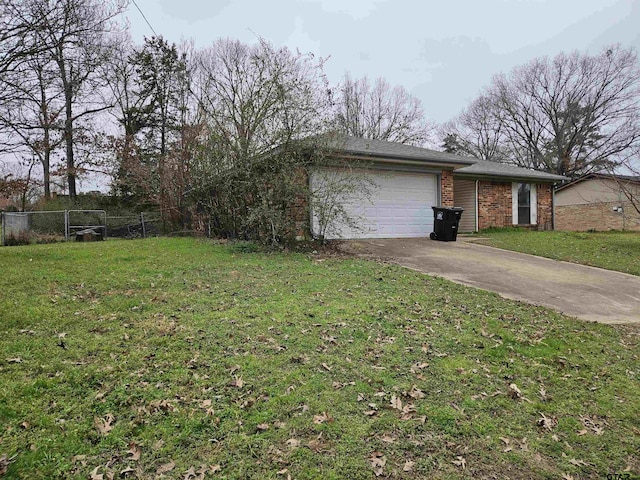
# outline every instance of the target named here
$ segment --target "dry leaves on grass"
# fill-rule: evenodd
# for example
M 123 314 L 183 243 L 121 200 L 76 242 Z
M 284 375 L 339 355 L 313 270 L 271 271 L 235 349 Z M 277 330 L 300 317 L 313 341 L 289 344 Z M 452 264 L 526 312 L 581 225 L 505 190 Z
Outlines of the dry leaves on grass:
M 606 420 L 594 418 L 584 415 L 580 415 L 580 419 L 585 427 L 585 429 L 578 432 L 578 435 L 584 435 L 590 431 L 596 435 L 599 436 L 604 433 L 604 429 L 603 424 L 606 424 Z
M 322 424 L 326 422 L 330 423 L 334 421 L 333 417 L 330 415 L 325 411 L 326 412 L 322 412 L 322 414 L 318 415 L 314 415 L 313 422 L 315 424 Z
M 140 458 L 142 453 L 140 447 L 133 441 L 129 443 L 129 449 L 127 452 L 129 455 L 129 460 L 134 461 L 138 461 Z
M 98 472 L 100 468 L 99 465 L 98 467 L 94 467 L 96 468 L 90 472 L 90 480 L 104 480 L 104 475 Z
M 156 471 L 156 474 L 160 475 L 161 474 L 166 473 L 174 469 L 176 465 L 173 461 L 171 461 L 158 467 Z
M 187 471 L 183 473 L 183 480 L 204 480 L 207 473 L 215 473 L 221 470 L 220 465 L 209 466 L 205 465 L 201 465 L 197 470 L 192 465 Z
M 382 452 L 374 451 L 370 456 L 368 460 L 373 468 L 375 476 L 377 477 L 382 475 L 384 468 L 386 464 L 387 460 Z
M 505 448 L 502 453 L 506 453 L 514 449 L 513 448 L 510 444 L 511 442 L 511 440 L 509 438 L 505 437 L 499 437 L 501 441 L 505 444 Z
M 466 460 L 465 458 L 461 456 L 457 456 L 456 458 L 457 459 L 452 461 L 453 464 L 463 469 L 463 470 L 466 469 Z
M 291 438 L 287 440 L 286 443 L 291 449 L 294 449 L 300 447 L 301 444 L 300 440 L 293 438 Z
M 94 425 L 95 427 L 101 435 L 107 435 L 113 428 L 112 423 L 116 420 L 112 414 L 107 414 L 104 418 L 96 417 L 94 419 Z
M 540 417 L 537 421 L 537 425 L 549 431 L 551 431 L 558 425 L 558 421 L 557 417 L 553 416 L 554 417 L 549 417 L 545 416 L 542 412 Z
M 8 455 L 4 454 L 0 456 L 0 475 L 4 475 L 7 472 L 10 461 L 7 456 Z
M 406 460 L 404 465 L 403 467 L 403 471 L 406 472 L 411 472 L 413 469 L 415 464 L 416 463 L 410 460 Z
M 241 388 L 243 387 L 245 383 L 241 376 L 235 376 L 234 374 L 234 379 L 231 383 L 230 385 L 237 388 Z

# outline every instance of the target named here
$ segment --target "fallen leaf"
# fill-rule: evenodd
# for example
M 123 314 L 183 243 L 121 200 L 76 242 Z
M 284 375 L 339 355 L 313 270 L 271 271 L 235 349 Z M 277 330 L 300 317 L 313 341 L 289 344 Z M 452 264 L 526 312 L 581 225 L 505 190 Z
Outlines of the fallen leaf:
M 104 475 L 102 474 L 98 474 L 98 471 L 100 467 L 99 466 L 90 472 L 90 480 L 102 480 L 104 479 Z
M 135 471 L 132 467 L 129 466 L 127 467 L 121 471 L 119 473 L 120 476 L 126 476 L 126 475 Z
M 386 464 L 387 460 L 383 453 L 375 451 L 377 452 L 373 452 L 369 458 L 369 461 L 374 469 L 374 473 L 376 477 L 383 475 L 383 469 Z
M 403 410 L 403 406 L 402 402 L 399 398 L 394 395 L 392 395 L 390 403 L 391 407 L 398 410 L 402 411 Z
M 138 445 L 134 442 L 129 443 L 129 448 L 128 452 L 130 456 L 129 460 L 134 461 L 138 461 L 140 458 L 141 454 L 141 450 Z
M 22 359 L 19 357 L 15 357 L 13 358 L 6 358 L 6 361 L 9 363 L 22 363 Z
M 156 473 L 156 474 L 160 474 L 168 472 L 174 469 L 175 468 L 175 464 L 172 460 L 168 463 L 164 464 L 157 468 Z
M 238 387 L 236 388 L 241 388 L 243 387 L 245 383 L 241 376 L 234 376 L 234 380 L 231 382 L 231 386 Z
M 404 463 L 403 470 L 405 472 L 410 472 L 412 471 L 415 464 L 415 462 L 408 460 Z
M 452 461 L 453 464 L 457 466 L 462 468 L 463 470 L 466 469 L 466 462 L 465 458 L 461 456 L 457 456 L 456 459 L 457 460 Z
M 300 440 L 293 438 L 291 438 L 286 441 L 286 443 L 287 445 L 292 448 L 297 448 L 299 447 L 301 443 Z
M 191 480 L 191 479 L 196 477 L 196 474 L 195 469 L 192 465 L 185 473 L 184 471 L 184 475 L 183 480 Z
M 425 397 L 425 393 L 414 385 L 413 385 L 411 390 L 408 395 L 415 399 L 421 399 Z
M 9 463 L 10 463 L 6 454 L 3 454 L 0 458 L 0 476 L 5 475 L 8 469 Z
M 522 397 L 522 395 L 521 391 L 517 386 L 515 383 L 513 383 L 509 385 L 508 389 L 508 393 L 510 397 L 514 399 L 518 399 Z
M 551 398 L 547 393 L 545 389 L 541 386 L 539 391 L 540 397 L 543 402 L 552 400 L 551 399 Z
M 265 431 L 269 429 L 270 428 L 268 424 L 266 423 L 264 423 L 257 425 L 257 427 L 256 427 L 258 431 Z
M 558 424 L 558 421 L 556 417 L 548 417 L 541 413 L 541 417 L 537 420 L 537 425 L 546 429 L 550 431 Z
M 333 369 L 328 365 L 326 363 L 322 363 L 322 366 L 325 370 L 330 371 Z
M 221 466 L 220 464 L 216 464 L 209 467 L 209 471 L 212 473 L 216 473 L 221 471 Z
M 333 422 L 333 417 L 331 417 L 326 411 L 319 415 L 314 415 L 313 423 L 318 424 L 322 424 L 326 422 Z
M 104 418 L 94 417 L 94 425 L 95 427 L 101 435 L 105 435 L 109 433 L 113 429 L 112 424 L 116 418 L 111 414 L 107 414 Z

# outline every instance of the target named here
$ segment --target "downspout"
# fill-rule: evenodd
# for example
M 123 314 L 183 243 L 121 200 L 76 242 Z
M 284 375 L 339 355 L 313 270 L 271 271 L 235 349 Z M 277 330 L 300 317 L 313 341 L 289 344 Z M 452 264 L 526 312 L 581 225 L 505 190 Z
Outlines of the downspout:
M 556 184 L 554 182 L 551 187 L 552 192 L 551 205 L 552 210 L 551 214 L 551 230 L 555 232 L 555 188 Z
M 476 179 L 475 184 L 475 232 L 479 232 L 479 199 L 478 195 L 479 191 L 479 181 L 480 180 Z

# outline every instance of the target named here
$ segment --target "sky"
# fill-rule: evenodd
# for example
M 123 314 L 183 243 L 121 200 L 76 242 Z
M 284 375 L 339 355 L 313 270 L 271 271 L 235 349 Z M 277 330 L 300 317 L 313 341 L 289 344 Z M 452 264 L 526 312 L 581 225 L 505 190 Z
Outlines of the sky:
M 217 38 L 228 37 L 251 43 L 262 37 L 274 44 L 325 58 L 325 72 L 332 83 L 338 83 L 347 71 L 354 77 L 385 78 L 393 85 L 401 85 L 421 100 L 427 117 L 435 122 L 442 123 L 456 116 L 490 81 L 494 74 L 505 72 L 536 57 L 553 56 L 563 51 L 584 50 L 594 53 L 614 42 L 640 50 L 640 0 L 397 0 L 134 0 L 127 14 L 133 40 L 138 43 L 154 33 L 136 8 L 138 6 L 155 32 L 170 41 L 193 40 L 197 48 L 208 46 Z

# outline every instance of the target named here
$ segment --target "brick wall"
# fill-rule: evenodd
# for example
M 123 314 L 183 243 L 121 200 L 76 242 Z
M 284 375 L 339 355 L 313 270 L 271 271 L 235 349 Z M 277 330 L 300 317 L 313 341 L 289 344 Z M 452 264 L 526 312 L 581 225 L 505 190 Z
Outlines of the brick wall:
M 480 230 L 492 227 L 504 227 L 512 225 L 512 186 L 511 182 L 498 182 L 482 180 L 478 182 L 478 229 Z
M 552 193 L 553 185 L 548 183 L 543 184 L 537 184 L 536 188 L 537 190 L 537 216 L 538 230 L 551 230 L 553 227 L 553 212 Z
M 441 206 L 448 207 L 454 207 L 454 190 L 453 175 L 452 171 L 448 170 L 442 170 L 441 175 Z
M 640 217 L 628 202 L 604 202 L 598 203 L 574 205 L 556 206 L 556 218 L 555 225 L 557 230 L 580 231 L 595 230 L 599 231 L 616 230 L 629 230 L 640 231 Z M 623 206 L 624 210 L 624 214 L 613 211 L 613 207 Z
M 507 227 L 513 225 L 512 208 L 512 182 L 485 181 L 481 180 L 478 184 L 478 226 L 479 230 L 494 227 Z M 548 230 L 552 228 L 552 184 L 537 184 L 536 188 L 537 192 L 537 228 L 540 230 Z

